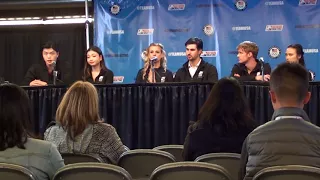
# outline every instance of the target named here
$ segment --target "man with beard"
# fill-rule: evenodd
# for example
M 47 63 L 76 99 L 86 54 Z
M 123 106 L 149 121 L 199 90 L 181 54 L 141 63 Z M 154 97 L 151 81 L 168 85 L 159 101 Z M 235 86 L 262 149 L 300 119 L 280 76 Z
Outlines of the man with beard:
M 201 39 L 197 38 L 191 38 L 185 43 L 186 49 L 186 55 L 188 60 L 176 73 L 174 80 L 176 82 L 217 82 L 218 80 L 218 76 L 216 67 L 203 60 L 200 56 L 203 50 L 203 43 Z

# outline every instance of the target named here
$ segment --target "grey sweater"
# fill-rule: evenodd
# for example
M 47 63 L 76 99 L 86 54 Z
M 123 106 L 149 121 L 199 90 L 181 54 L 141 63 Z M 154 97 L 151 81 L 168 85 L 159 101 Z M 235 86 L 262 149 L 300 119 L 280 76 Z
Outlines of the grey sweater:
M 53 143 L 56 145 L 60 153 L 73 153 L 92 154 L 97 155 L 102 158 L 104 162 L 110 161 L 116 164 L 119 158 L 122 153 L 129 149 L 125 146 L 124 146 L 115 129 L 112 125 L 103 123 L 98 123 L 96 124 L 89 124 L 83 132 L 75 138 L 75 141 L 72 141 L 70 137 L 66 131 L 62 127 L 58 125 L 54 125 L 47 129 L 44 135 L 44 139 Z

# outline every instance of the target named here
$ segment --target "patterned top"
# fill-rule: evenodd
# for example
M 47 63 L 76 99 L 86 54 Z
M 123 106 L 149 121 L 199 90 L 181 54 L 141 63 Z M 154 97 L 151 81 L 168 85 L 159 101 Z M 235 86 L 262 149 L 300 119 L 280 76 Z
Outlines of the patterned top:
M 102 160 L 106 163 L 110 161 L 115 164 L 118 160 L 120 156 L 123 152 L 127 151 L 128 149 L 122 142 L 115 129 L 112 125 L 104 123 L 98 123 L 96 124 L 92 124 L 88 125 L 86 129 L 79 136 L 75 137 L 75 141 L 72 141 L 67 132 L 61 126 L 57 125 L 52 126 L 47 129 L 44 135 L 44 139 L 53 143 L 56 145 L 60 153 L 73 153 L 92 154 L 97 155 L 102 158 Z

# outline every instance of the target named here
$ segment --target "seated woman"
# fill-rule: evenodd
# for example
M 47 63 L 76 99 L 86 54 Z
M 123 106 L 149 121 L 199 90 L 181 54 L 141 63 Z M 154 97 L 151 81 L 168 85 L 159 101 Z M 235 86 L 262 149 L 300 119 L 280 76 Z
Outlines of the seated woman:
M 13 84 L 7 83 L 0 85 L 0 163 L 9 163 L 23 166 L 31 171 L 37 180 L 45 180 L 52 179 L 58 169 L 64 166 L 64 162 L 55 145 L 46 141 L 34 139 L 29 136 L 28 130 L 32 122 L 31 119 L 31 110 L 28 97 L 25 91 L 20 87 Z
M 303 66 L 305 67 L 304 54 L 302 45 L 298 44 L 292 44 L 288 46 L 286 50 L 286 62 L 293 63 L 298 63 Z M 313 81 L 315 77 L 315 73 L 309 70 L 309 81 Z
M 90 83 L 97 84 L 102 84 L 113 83 L 113 79 L 114 75 L 113 72 L 106 67 L 103 55 L 101 49 L 95 46 L 91 46 L 86 52 L 86 58 L 84 70 L 82 78 L 85 81 L 92 82 Z
M 142 54 L 142 58 L 144 61 L 144 68 L 140 69 L 136 77 L 136 83 L 145 83 L 168 82 L 172 82 L 173 80 L 173 76 L 172 72 L 167 69 L 167 60 L 163 45 L 159 43 L 153 43 L 149 45 L 149 47 Z M 154 72 L 152 69 L 152 64 L 154 68 Z
M 99 115 L 98 95 L 95 87 L 91 83 L 87 82 L 78 81 L 70 87 L 64 96 L 56 112 L 56 118 L 57 124 L 48 128 L 44 135 L 45 140 L 52 142 L 57 146 L 60 153 L 77 153 L 98 155 L 106 162 L 116 163 L 121 154 L 127 150 L 126 146 L 124 146 L 115 129 L 112 125 L 103 123 Z
M 210 153 L 228 152 L 229 153 L 241 153 L 242 145 L 247 136 L 255 127 L 255 123 L 252 116 L 245 97 L 240 85 L 235 78 L 231 77 L 232 78 L 223 78 L 217 82 L 212 89 L 208 98 L 200 110 L 197 121 L 188 127 L 188 133 L 185 140 L 183 154 L 184 160 L 191 161 L 195 160 L 198 156 Z

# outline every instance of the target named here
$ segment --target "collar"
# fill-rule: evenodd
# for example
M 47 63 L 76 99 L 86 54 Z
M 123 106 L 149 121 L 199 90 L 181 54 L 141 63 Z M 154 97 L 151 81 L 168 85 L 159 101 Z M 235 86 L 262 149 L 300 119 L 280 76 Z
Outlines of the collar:
M 277 117 L 284 116 L 296 116 L 300 117 L 304 120 L 310 122 L 310 120 L 308 116 L 304 110 L 299 108 L 293 107 L 284 107 L 282 108 L 281 108 L 275 111 L 274 112 L 271 120 L 275 120 Z
M 195 67 L 198 68 L 202 60 L 200 57 L 200 60 Z M 188 68 L 192 67 L 191 66 L 190 62 L 188 62 Z

